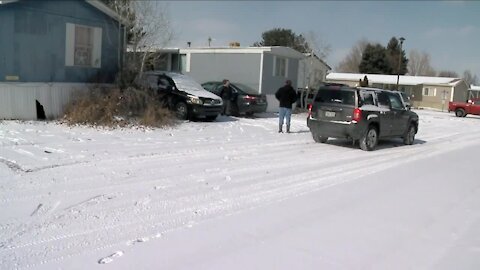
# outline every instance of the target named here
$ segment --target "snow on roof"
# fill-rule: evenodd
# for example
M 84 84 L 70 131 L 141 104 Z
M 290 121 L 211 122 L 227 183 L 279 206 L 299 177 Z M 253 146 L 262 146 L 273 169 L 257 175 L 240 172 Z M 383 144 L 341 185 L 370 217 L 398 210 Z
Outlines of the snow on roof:
M 369 83 L 396 84 L 397 82 L 397 75 L 368 74 L 348 73 L 329 73 L 326 77 L 327 80 L 333 80 L 338 81 L 342 80 L 349 81 L 358 81 L 366 76 L 367 76 Z M 459 78 L 441 77 L 413 76 L 400 75 L 399 80 L 399 84 L 404 85 L 417 85 L 421 84 L 434 85 L 447 85 L 454 86 L 463 80 Z
M 272 46 L 270 47 L 209 47 L 187 48 L 181 49 L 179 53 L 257 53 L 270 52 L 273 54 L 291 58 L 300 59 L 305 58 L 305 55 L 293 49 L 288 47 L 278 46 Z
M 468 90 L 480 91 L 480 86 L 470 85 L 470 89 Z
M 330 70 L 332 70 L 332 68 L 323 60 L 314 53 L 313 52 L 313 57 L 320 61 L 322 63 Z M 309 58 L 310 57 L 312 56 L 312 53 L 304 53 L 305 57 Z

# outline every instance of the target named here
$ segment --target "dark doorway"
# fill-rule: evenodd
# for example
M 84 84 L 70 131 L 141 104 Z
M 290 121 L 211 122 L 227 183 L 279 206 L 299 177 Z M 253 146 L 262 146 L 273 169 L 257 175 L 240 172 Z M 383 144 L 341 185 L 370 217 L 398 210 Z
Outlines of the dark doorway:
M 46 120 L 46 117 L 43 105 L 40 104 L 38 100 L 36 100 L 36 106 L 37 120 Z

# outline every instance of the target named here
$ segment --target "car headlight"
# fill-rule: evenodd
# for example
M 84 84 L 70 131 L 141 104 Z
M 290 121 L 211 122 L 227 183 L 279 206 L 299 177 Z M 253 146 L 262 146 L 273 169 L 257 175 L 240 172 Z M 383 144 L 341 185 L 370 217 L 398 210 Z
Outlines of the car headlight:
M 203 103 L 203 101 L 199 98 L 195 96 L 189 95 L 188 96 L 189 100 L 188 101 L 189 103 L 194 104 L 202 105 Z

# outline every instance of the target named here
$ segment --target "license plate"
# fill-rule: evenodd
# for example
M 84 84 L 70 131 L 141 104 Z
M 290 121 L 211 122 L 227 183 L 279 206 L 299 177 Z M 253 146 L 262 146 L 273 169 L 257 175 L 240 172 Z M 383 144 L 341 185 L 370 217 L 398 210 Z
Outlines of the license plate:
M 336 113 L 335 112 L 327 111 L 325 113 L 326 118 L 327 117 L 335 117 Z

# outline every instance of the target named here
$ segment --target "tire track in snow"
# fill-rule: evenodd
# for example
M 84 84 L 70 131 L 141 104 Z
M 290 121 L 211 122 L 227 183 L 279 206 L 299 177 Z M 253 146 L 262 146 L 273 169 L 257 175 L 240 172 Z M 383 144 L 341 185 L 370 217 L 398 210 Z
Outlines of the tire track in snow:
M 363 177 L 365 172 L 364 165 L 367 163 L 378 162 L 376 170 L 372 170 L 368 173 L 373 173 L 379 170 L 386 169 L 385 164 L 388 163 L 392 167 L 391 162 L 386 162 L 383 155 L 376 155 L 375 158 L 364 161 L 360 163 L 354 163 L 350 166 L 340 168 L 336 168 L 319 173 L 316 168 L 302 174 L 296 174 L 296 180 L 292 180 L 287 184 L 275 187 L 267 187 L 264 182 L 259 185 L 258 192 L 252 193 L 252 187 L 246 187 L 247 191 L 241 191 L 237 189 L 233 189 L 232 194 L 226 198 L 238 198 L 235 200 L 228 201 L 223 200 L 212 204 L 211 198 L 207 195 L 203 195 L 198 198 L 188 198 L 186 201 L 190 203 L 194 202 L 196 206 L 173 213 L 168 213 L 166 217 L 175 217 L 179 215 L 178 219 L 170 219 L 171 229 L 179 225 L 189 224 L 192 219 L 192 213 L 196 209 L 203 209 L 204 211 L 197 211 L 195 215 L 199 216 L 198 212 L 203 216 L 218 217 L 218 212 L 229 214 L 233 209 L 233 212 L 257 206 L 259 202 L 268 203 L 286 199 L 292 196 L 298 196 L 304 193 L 312 192 L 312 190 L 322 189 L 345 182 L 342 178 L 348 178 L 349 179 Z M 141 225 L 148 221 L 154 221 L 153 225 L 157 227 L 160 225 L 159 231 L 167 229 L 168 221 L 163 221 L 159 223 L 154 223 L 162 215 L 151 215 L 141 221 L 125 224 L 119 224 L 118 227 L 126 227 L 119 230 L 125 229 L 133 225 Z M 397 159 L 409 156 L 411 151 L 400 151 L 406 153 L 398 153 L 396 156 Z M 330 179 L 333 177 L 332 182 L 328 183 L 318 184 L 324 181 L 315 178 L 323 178 Z M 103 236 L 100 230 L 88 233 L 98 233 Z M 238 197 L 237 194 L 251 194 Z M 54 239 L 64 239 L 69 236 L 65 236 Z M 207 204 L 198 204 L 203 200 Z M 305 178 L 313 180 L 304 182 Z M 277 179 L 272 181 L 278 182 Z M 138 235 L 137 231 L 134 235 Z M 423 150 L 428 152 L 428 149 Z M 211 194 L 215 195 L 213 191 Z M 112 227 L 108 229 L 116 228 Z M 47 243 L 48 241 L 41 243 Z M 84 248 L 83 246 L 80 251 Z
M 287 170 L 284 177 L 279 173 L 271 175 L 269 179 L 262 177 L 247 177 L 238 181 L 234 176 L 229 183 L 217 191 L 210 190 L 205 193 L 200 193 L 193 187 L 189 190 L 184 190 L 184 196 L 166 203 L 155 204 L 156 200 L 149 203 L 152 208 L 150 212 L 142 212 L 148 215 L 133 223 L 136 230 L 129 230 L 131 224 L 126 222 L 118 223 L 119 227 L 106 227 L 105 230 L 110 230 L 110 238 L 105 238 L 102 229 L 91 232 L 75 239 L 74 243 L 80 242 L 82 246 L 76 246 L 69 242 L 64 243 L 46 242 L 42 250 L 40 246 L 34 245 L 29 246 L 38 257 L 29 264 L 22 264 L 27 267 L 64 259 L 77 254 L 86 253 L 85 249 L 92 247 L 96 250 L 108 248 L 125 240 L 138 239 L 137 237 L 154 232 L 171 230 L 210 218 L 219 217 L 240 211 L 296 196 L 318 189 L 327 188 L 348 181 L 354 181 L 357 174 L 366 173 L 363 166 L 374 164 L 371 174 L 376 170 L 383 170 L 386 165 L 395 166 L 395 162 L 408 162 L 437 155 L 436 153 L 467 146 L 471 143 L 464 140 L 474 140 L 476 136 L 466 136 L 458 143 L 459 139 L 452 135 L 442 139 L 450 138 L 453 143 L 428 141 L 426 144 L 386 149 L 373 153 L 366 153 L 355 149 L 341 148 L 337 146 L 320 145 L 314 147 L 327 157 L 330 150 L 332 153 L 345 150 L 345 155 L 352 155 L 342 161 L 355 161 L 362 157 L 363 164 L 356 162 L 351 162 L 351 167 L 342 166 L 340 159 L 335 159 L 339 164 L 334 164 L 329 168 L 316 166 L 315 162 L 324 162 L 326 159 L 318 159 L 306 164 L 304 160 L 287 164 L 304 166 L 305 171 L 299 174 Z M 277 164 L 273 163 L 282 159 L 275 154 L 282 155 L 295 147 L 284 150 L 271 146 L 274 151 L 272 162 L 266 167 L 257 166 L 258 171 L 268 168 L 276 169 L 282 168 L 286 163 Z M 269 155 L 262 155 L 253 159 L 255 165 L 267 160 Z M 241 174 L 242 169 L 229 171 L 228 175 Z M 97 235 L 103 236 L 99 244 L 93 240 Z M 48 246 L 53 246 L 53 250 L 61 252 L 48 253 Z M 222 172 L 209 171 L 217 176 L 221 176 Z M 317 158 L 322 154 L 314 155 L 310 152 L 311 158 Z M 125 234 L 115 234 L 125 229 Z M 208 172 L 202 172 L 201 176 L 205 176 Z M 216 161 L 213 157 L 208 161 Z M 243 168 L 243 172 L 251 171 Z M 39 258 L 45 259 L 38 263 Z M 423 151 L 413 151 L 421 148 Z M 194 159 L 199 160 L 201 155 Z M 145 184 L 141 181 L 138 185 Z M 155 162 L 156 156 L 151 162 Z M 138 160 L 139 163 L 146 160 Z M 190 182 L 184 182 L 184 186 Z M 154 227 L 145 225 L 146 223 Z

